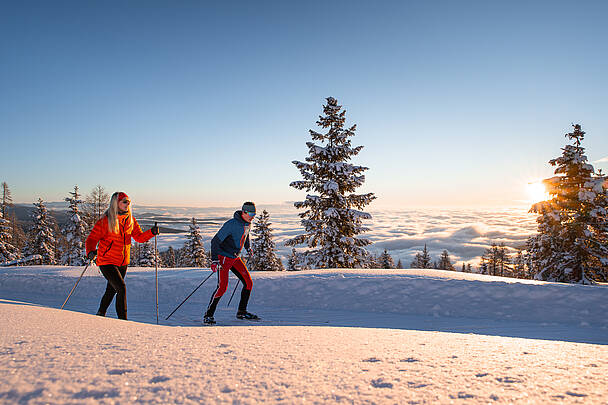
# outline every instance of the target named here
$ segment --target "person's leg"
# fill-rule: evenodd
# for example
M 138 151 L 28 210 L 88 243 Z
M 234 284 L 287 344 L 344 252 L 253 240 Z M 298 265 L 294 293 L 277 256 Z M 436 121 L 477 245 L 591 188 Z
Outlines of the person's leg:
M 127 320 L 127 307 L 126 286 L 126 282 L 124 281 L 125 275 L 126 277 L 127 266 L 120 266 L 118 268 L 121 278 L 122 284 L 122 288 L 119 290 L 117 290 L 116 303 L 116 310 L 119 319 Z
M 96 315 L 105 316 L 107 310 L 116 293 L 116 291 L 110 282 L 108 280 L 107 284 L 106 289 L 103 296 L 102 296 L 99 308 Z M 116 270 L 117 266 L 111 265 L 99 265 L 100 270 L 106 279 L 108 279 L 105 274 L 110 274 Z
M 104 266 L 100 266 L 100 270 L 117 295 L 116 300 L 116 311 L 119 319 L 127 319 L 126 308 L 126 287 L 123 276 L 126 272 L 126 266 L 102 265 Z
M 218 283 L 216 289 L 213 294 L 205 314 L 205 317 L 213 317 L 218 303 L 220 299 L 227 290 L 228 282 L 229 269 L 231 268 L 232 264 L 235 259 L 226 258 L 220 255 L 220 267 L 217 271 L 218 275 Z
M 233 263 L 232 270 L 237 276 L 242 283 L 243 287 L 241 291 L 241 297 L 240 302 L 238 308 L 238 312 L 246 312 L 249 299 L 253 285 L 252 279 L 246 266 L 240 258 L 239 258 Z

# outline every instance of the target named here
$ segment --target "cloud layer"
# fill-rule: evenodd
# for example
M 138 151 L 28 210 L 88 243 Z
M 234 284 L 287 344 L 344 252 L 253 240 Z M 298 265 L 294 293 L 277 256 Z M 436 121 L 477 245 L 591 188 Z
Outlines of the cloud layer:
M 428 209 L 384 210 L 370 211 L 373 219 L 366 224 L 371 230 L 362 236 L 369 239 L 374 243 L 367 248 L 377 255 L 386 248 L 396 261 L 401 259 L 404 266 L 408 267 L 416 252 L 421 251 L 426 244 L 433 258 L 437 258 L 443 250 L 447 250 L 453 262 L 457 265 L 465 262 L 477 265 L 480 257 L 492 242 L 502 243 L 513 249 L 523 245 L 528 237 L 536 231 L 536 216 L 528 213 L 525 208 L 512 209 Z M 175 229 L 187 230 L 189 220 L 193 215 L 197 218 L 207 249 L 211 239 L 223 222 L 232 217 L 234 210 L 222 208 L 191 208 L 145 207 L 136 210 L 135 215 L 143 225 L 156 220 L 163 226 Z M 285 246 L 285 241 L 303 232 L 297 210 L 289 205 L 258 206 L 258 211 L 265 209 L 269 212 L 278 253 L 285 258 L 292 248 Z M 163 249 L 170 245 L 176 248 L 182 246 L 185 234 L 163 234 L 159 239 L 159 246 Z

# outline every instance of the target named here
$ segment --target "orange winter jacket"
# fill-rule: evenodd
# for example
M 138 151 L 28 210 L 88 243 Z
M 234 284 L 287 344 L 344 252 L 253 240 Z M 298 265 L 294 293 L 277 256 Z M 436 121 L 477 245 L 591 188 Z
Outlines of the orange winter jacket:
M 150 230 L 143 232 L 137 221 L 133 217 L 133 222 L 129 221 L 130 214 L 118 215 L 119 229 L 119 233 L 111 233 L 108 228 L 108 220 L 106 216 L 102 217 L 95 225 L 88 237 L 86 241 L 86 250 L 87 254 L 92 251 L 97 247 L 97 265 L 110 265 L 124 266 L 130 264 L 130 249 L 132 236 L 139 243 L 146 242 L 154 236 Z

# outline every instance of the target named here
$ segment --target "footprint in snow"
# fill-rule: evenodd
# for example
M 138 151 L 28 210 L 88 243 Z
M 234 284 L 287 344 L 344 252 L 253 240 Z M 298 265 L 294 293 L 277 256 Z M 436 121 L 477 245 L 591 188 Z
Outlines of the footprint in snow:
M 475 375 L 475 376 L 479 378 L 480 377 L 484 377 L 490 374 L 488 373 L 479 373 Z
M 566 394 L 570 396 L 577 397 L 585 397 L 588 395 L 586 394 L 582 394 L 569 391 L 567 391 Z
M 499 382 L 512 384 L 510 383 L 519 383 L 523 382 L 523 380 L 516 378 L 510 377 L 506 376 L 508 377 L 499 377 L 495 379 Z
M 416 362 L 421 361 L 415 358 L 410 357 L 410 358 L 400 360 L 400 362 Z
M 114 398 L 119 397 L 119 391 L 114 389 L 105 391 L 103 390 L 92 390 L 84 389 L 79 392 L 74 394 L 72 398 L 79 399 L 86 399 L 91 398 L 95 399 Z
M 474 395 L 463 392 L 459 392 L 457 396 L 451 395 L 450 394 L 450 398 L 455 399 L 468 399 L 476 397 Z
M 385 382 L 383 378 L 379 378 L 371 381 L 371 385 L 375 388 L 393 388 L 393 384 L 389 382 Z
M 134 372 L 134 370 L 130 369 L 113 369 L 106 372 L 110 375 L 122 375 L 127 373 Z
M 171 378 L 164 376 L 158 376 L 151 378 L 149 381 L 149 383 L 158 383 L 162 382 L 169 381 Z
M 370 358 L 362 360 L 362 362 L 379 362 L 383 361 L 377 358 L 371 357 L 373 358 Z

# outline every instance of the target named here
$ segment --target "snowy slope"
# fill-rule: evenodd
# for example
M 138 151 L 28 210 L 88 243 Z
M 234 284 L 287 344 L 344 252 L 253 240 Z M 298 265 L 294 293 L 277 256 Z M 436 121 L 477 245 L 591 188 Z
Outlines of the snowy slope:
M 164 317 L 209 274 L 208 270 L 188 269 L 159 271 L 161 325 L 155 325 L 154 270 L 130 268 L 127 277 L 129 316 L 133 323 L 93 316 L 106 283 L 95 268 L 89 269 L 63 312 L 58 309 L 83 268 L 35 267 L 0 269 L 0 403 L 409 403 L 528 403 L 604 403 L 608 393 L 608 349 L 607 288 L 525 281 L 517 282 L 485 276 L 427 270 L 327 271 L 320 270 L 291 273 L 253 273 L 254 287 L 250 310 L 265 316 L 261 323 L 234 320 L 236 302 L 225 308 L 235 281 L 234 277 L 216 315 L 222 327 L 200 327 L 200 316 L 215 284 L 211 279 L 167 322 Z

